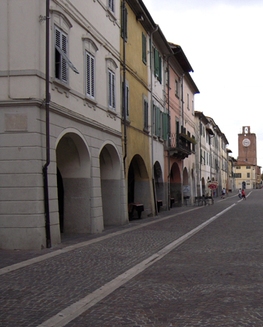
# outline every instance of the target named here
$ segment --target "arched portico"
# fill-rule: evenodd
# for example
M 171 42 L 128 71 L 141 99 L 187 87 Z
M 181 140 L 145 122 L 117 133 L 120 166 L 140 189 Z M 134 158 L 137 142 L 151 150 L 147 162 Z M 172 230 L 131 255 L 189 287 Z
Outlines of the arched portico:
M 146 168 L 144 161 L 140 155 L 135 155 L 132 160 L 129 166 L 128 175 L 128 193 L 129 215 L 131 219 L 131 212 L 132 208 L 131 204 L 136 203 L 143 204 L 144 208 L 144 212 L 141 214 L 144 215 L 150 214 L 153 212 L 152 191 L 151 182 L 149 179 L 149 175 Z
M 100 153 L 100 164 L 101 186 L 102 204 L 103 210 L 103 214 L 104 226 L 115 225 L 121 224 L 124 218 L 124 214 L 121 209 L 122 209 L 122 204 L 121 197 L 122 199 L 121 170 L 121 165 L 119 156 L 114 146 L 110 144 L 105 144 Z
M 154 165 L 154 180 L 155 184 L 156 198 L 158 200 L 164 200 L 164 188 L 163 175 L 161 166 L 159 162 L 157 160 Z
M 90 191 L 91 187 L 90 174 L 90 156 L 84 139 L 78 134 L 71 131 L 62 136 L 58 142 L 56 149 L 57 169 L 57 180 L 60 222 L 60 228 L 61 232 L 70 233 L 85 233 L 90 232 Z
M 175 206 L 181 206 L 182 204 L 182 188 L 181 173 L 178 164 L 175 162 L 174 162 L 171 168 L 170 177 L 170 190 L 171 198 L 175 200 L 174 201 Z
M 188 172 L 186 166 L 183 171 L 183 196 L 186 197 L 190 197 L 191 195 L 191 191 L 189 177 Z

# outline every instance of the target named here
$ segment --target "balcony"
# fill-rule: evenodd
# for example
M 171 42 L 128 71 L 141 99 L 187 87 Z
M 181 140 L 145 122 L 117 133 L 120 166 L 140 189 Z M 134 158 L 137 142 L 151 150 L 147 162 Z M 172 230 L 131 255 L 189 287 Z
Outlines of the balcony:
M 194 152 L 194 145 L 196 144 L 195 140 L 186 134 L 185 133 L 181 133 L 175 134 L 177 133 L 172 133 L 170 137 L 170 144 L 168 148 L 171 157 L 174 157 L 180 159 L 184 159 L 186 158 Z

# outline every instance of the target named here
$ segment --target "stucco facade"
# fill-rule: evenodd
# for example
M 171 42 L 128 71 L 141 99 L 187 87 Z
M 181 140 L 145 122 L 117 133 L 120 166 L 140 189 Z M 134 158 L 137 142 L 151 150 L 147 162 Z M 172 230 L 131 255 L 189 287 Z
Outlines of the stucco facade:
M 209 194 L 208 181 L 217 181 L 218 187 L 213 195 L 218 196 L 223 188 L 234 184 L 234 176 L 230 171 L 226 137 L 213 120 L 194 108 L 195 96 L 199 91 L 190 73 L 194 71 L 180 46 L 167 41 L 160 27 L 156 24 L 142 1 L 99 0 L 95 1 L 67 0 L 26 0 L 22 2 L 15 0 L 2 0 L 0 4 L 0 38 L 2 42 L 0 49 L 0 134 L 1 138 L 0 177 L 0 248 L 13 249 L 38 249 L 52 246 L 61 242 L 65 233 L 101 233 L 106 226 L 122 225 L 139 216 L 137 204 L 141 209 L 140 218 L 157 215 L 160 210 L 168 210 L 172 207 L 194 203 L 195 197 Z M 260 167 L 255 168 L 257 182 L 260 175 Z
M 0 248 L 41 248 L 59 243 L 61 239 L 61 233 L 88 233 L 101 232 L 106 225 L 115 225 L 127 222 L 127 204 L 122 159 L 120 93 L 120 45 L 119 2 L 115 0 L 115 8 L 110 8 L 107 1 L 92 2 L 55 0 L 50 2 L 49 19 L 49 87 L 50 100 L 48 114 L 49 122 L 47 125 L 46 85 L 45 80 L 46 55 L 46 9 L 44 1 L 28 0 L 21 2 L 10 0 L 0 3 L 1 21 L 1 39 L 5 41 L 1 49 L 1 89 L 0 93 L 1 149 L 1 213 Z M 47 165 L 48 199 L 45 203 L 43 187 L 43 168 Z M 109 195 L 111 188 L 116 191 Z M 46 240 L 49 232 L 50 239 Z

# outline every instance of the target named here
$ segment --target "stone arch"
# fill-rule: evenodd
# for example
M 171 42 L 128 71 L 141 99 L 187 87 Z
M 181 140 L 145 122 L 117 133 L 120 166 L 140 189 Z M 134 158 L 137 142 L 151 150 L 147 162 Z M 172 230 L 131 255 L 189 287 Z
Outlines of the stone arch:
M 170 195 L 172 200 L 171 203 L 171 207 L 174 201 L 175 206 L 181 206 L 182 204 L 182 187 L 181 172 L 179 167 L 177 163 L 175 162 L 174 162 L 171 168 L 170 175 Z
M 100 152 L 100 157 L 99 155 L 100 163 L 101 189 L 102 203 L 104 226 L 115 225 L 120 225 L 123 219 L 122 206 L 121 198 L 122 200 L 121 167 L 121 163 L 120 158 L 116 149 L 114 145 L 110 144 L 105 144 Z
M 90 232 L 91 220 L 90 222 L 91 172 L 91 166 L 90 157 L 87 146 L 83 138 L 76 132 L 67 130 L 61 135 L 57 142 L 56 151 L 57 173 L 58 202 L 60 218 L 60 228 L 61 232 L 70 233 L 85 233 Z
M 186 167 L 184 167 L 183 172 L 183 196 L 186 197 L 190 197 L 191 195 L 191 191 L 189 177 L 188 171 Z
M 149 175 L 147 171 L 145 163 L 143 159 L 140 155 L 135 155 L 131 161 L 129 166 L 128 173 L 128 194 L 129 216 L 130 220 L 133 216 L 132 204 L 137 203 L 143 204 L 144 208 L 144 212 L 143 212 L 142 216 L 148 213 L 152 213 L 151 194 L 152 194 L 151 182 L 149 179 Z
M 200 194 L 205 196 L 206 194 L 205 195 L 206 191 L 206 182 L 204 177 L 202 177 L 201 182 L 201 193 L 203 194 Z
M 164 186 L 163 173 L 162 168 L 159 162 L 160 161 L 156 161 L 154 165 L 154 178 L 155 196 L 155 201 L 157 205 L 157 211 L 160 211 L 160 207 L 166 202 L 165 199 L 165 193 Z

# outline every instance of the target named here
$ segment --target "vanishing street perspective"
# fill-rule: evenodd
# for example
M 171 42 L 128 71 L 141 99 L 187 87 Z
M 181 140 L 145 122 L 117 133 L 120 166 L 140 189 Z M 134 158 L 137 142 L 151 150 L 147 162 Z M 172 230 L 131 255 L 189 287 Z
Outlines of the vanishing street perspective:
M 134 220 L 127 225 L 117 228 L 110 228 L 95 237 L 80 235 L 65 241 L 64 246 L 44 251 L 22 251 L 1 250 L 0 307 L 0 327 L 59 326 L 76 327 L 99 326 L 156 326 L 160 327 L 177 326 L 198 326 L 202 327 L 221 326 L 246 326 L 263 327 L 262 293 L 263 289 L 263 251 L 262 190 L 251 190 L 247 195 L 247 200 L 239 199 L 238 194 L 219 199 L 210 205 L 184 206 L 153 218 Z
M 212 91 L 204 90 L 204 97 L 216 93 L 207 109 L 197 105 L 203 91 L 196 82 L 192 59 L 195 54 L 209 55 L 200 44 L 192 51 L 176 40 L 192 23 L 190 15 L 182 25 L 173 17 L 170 30 L 175 31 L 168 39 L 161 25 L 152 17 L 151 10 L 156 3 L 163 10 L 172 4 L 178 6 L 177 14 L 188 1 L 126 0 L 0 0 L 0 327 L 151 327 L 196 327 L 263 327 L 263 321 L 263 237 L 263 176 L 260 163 L 263 140 L 263 134 L 259 127 L 261 98 L 253 108 L 250 101 L 262 93 L 262 87 L 250 74 L 248 79 L 244 73 L 256 70 L 233 62 L 233 68 L 243 69 L 237 73 L 226 69 L 223 61 L 198 67 L 199 76 L 207 76 L 201 71 L 209 66 Z M 239 55 L 251 66 L 256 52 L 243 40 Z M 219 111 L 214 109 L 231 89 L 231 102 L 242 99 L 246 114 L 226 100 Z M 233 61 L 229 46 L 221 34 L 218 38 L 218 53 Z M 217 80 L 213 65 L 224 67 L 224 85 L 216 86 L 212 80 Z M 200 37 L 193 23 L 190 39 L 196 42 Z M 244 80 L 239 94 L 234 91 L 235 79 Z M 245 105 L 245 97 L 249 93 L 249 105 Z M 207 8 L 216 8 L 210 0 Z M 247 56 L 245 48 L 252 52 Z M 239 124 L 237 133 L 234 124 Z

